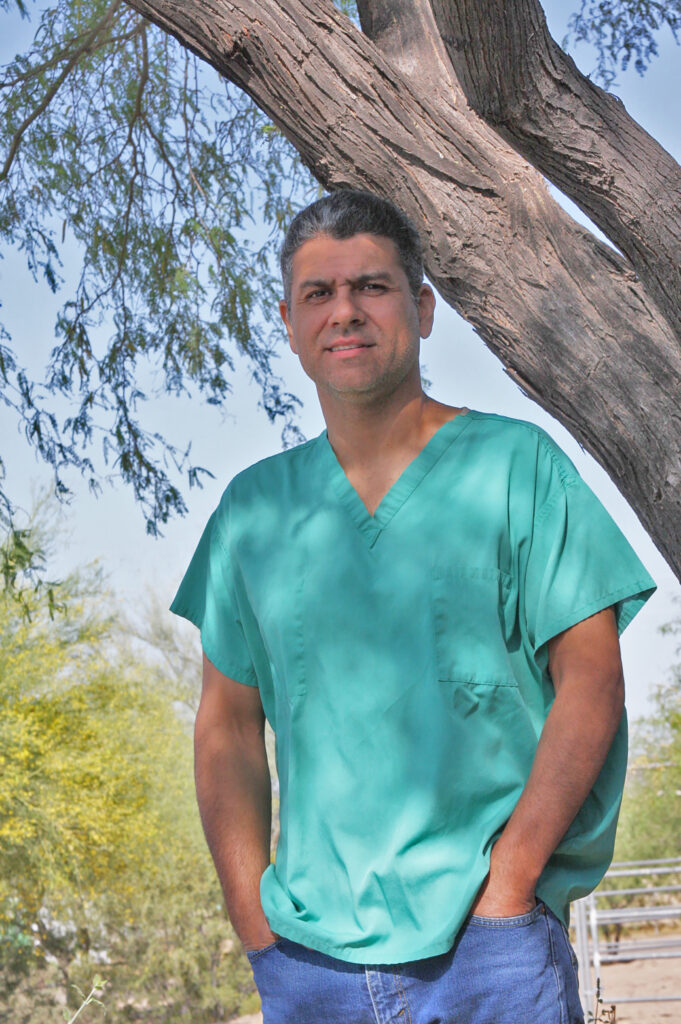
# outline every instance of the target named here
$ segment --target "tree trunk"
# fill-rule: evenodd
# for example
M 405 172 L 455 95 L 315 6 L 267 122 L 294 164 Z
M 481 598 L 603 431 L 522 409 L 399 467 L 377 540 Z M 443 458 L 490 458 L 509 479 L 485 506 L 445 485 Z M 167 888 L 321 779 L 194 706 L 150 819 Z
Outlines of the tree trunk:
M 132 6 L 168 31 L 250 95 L 287 136 L 315 175 L 326 187 L 359 186 L 390 197 L 418 223 L 424 239 L 428 275 L 445 299 L 472 324 L 524 391 L 560 420 L 605 468 L 637 512 L 677 575 L 681 578 L 681 415 L 677 407 L 681 377 L 681 348 L 671 326 L 626 260 L 569 218 L 551 198 L 540 175 L 468 106 L 437 30 L 428 0 L 403 3 L 369 0 L 359 3 L 365 33 L 359 32 L 329 0 L 196 0 L 190 7 L 181 0 L 132 0 Z

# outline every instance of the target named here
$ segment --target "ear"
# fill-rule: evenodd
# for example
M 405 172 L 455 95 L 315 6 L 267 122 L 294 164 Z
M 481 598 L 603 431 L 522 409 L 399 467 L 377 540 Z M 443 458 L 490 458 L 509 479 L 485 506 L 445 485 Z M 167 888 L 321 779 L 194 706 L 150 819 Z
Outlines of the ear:
M 427 338 L 432 331 L 436 301 L 435 295 L 432 288 L 425 283 L 421 285 L 417 301 L 420 335 L 421 338 Z
M 288 309 L 286 301 L 283 298 L 279 303 L 279 312 L 287 332 L 290 346 L 292 351 L 297 355 L 297 349 L 294 340 L 294 335 L 288 314 Z

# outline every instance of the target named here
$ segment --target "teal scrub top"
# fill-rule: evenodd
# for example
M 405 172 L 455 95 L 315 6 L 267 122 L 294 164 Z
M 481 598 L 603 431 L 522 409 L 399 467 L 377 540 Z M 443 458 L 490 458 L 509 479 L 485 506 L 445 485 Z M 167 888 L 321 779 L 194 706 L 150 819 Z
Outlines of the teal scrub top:
M 275 861 L 262 875 L 260 900 L 274 932 L 348 962 L 392 964 L 440 954 L 450 949 L 488 870 L 490 851 L 523 790 L 554 692 L 547 668 L 549 638 L 612 604 L 620 634 L 656 588 L 654 582 L 614 522 L 562 451 L 543 430 L 528 422 L 470 410 L 443 424 L 370 515 L 347 479 L 325 434 L 254 465 L 232 480 L 206 527 L 170 610 L 199 626 L 204 653 L 220 671 L 238 682 L 259 688 L 265 713 L 274 731 L 280 790 L 280 834 Z M 537 895 L 566 922 L 569 902 L 591 891 L 610 863 L 627 759 L 626 719 L 624 715 L 603 771 L 539 880 Z

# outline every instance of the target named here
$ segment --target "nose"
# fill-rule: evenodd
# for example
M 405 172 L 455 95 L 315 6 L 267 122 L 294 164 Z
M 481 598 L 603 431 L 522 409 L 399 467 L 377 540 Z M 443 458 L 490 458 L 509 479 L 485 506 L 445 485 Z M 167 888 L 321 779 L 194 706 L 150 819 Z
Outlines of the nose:
M 330 321 L 333 326 L 339 328 L 347 327 L 359 324 L 364 321 L 364 315 L 355 292 L 349 287 L 338 288 L 330 313 Z

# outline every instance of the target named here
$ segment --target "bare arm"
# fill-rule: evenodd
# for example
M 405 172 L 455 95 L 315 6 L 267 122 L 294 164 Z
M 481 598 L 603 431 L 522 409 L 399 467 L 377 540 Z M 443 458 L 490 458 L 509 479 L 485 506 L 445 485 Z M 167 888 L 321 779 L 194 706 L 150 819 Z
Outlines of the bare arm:
M 492 851 L 489 875 L 474 905 L 475 913 L 485 916 L 513 916 L 527 912 L 535 905 L 534 890 L 542 870 L 572 822 L 598 776 L 619 725 L 624 705 L 624 686 L 619 645 L 613 608 L 606 608 L 553 638 L 549 643 L 549 667 L 556 695 L 542 732 L 529 778 L 513 813 Z
M 246 950 L 265 946 L 277 937 L 270 929 L 260 903 L 259 886 L 261 876 L 270 861 L 271 792 L 264 736 L 265 719 L 258 689 L 240 684 L 221 673 L 204 654 L 202 694 L 195 725 L 195 775 L 198 803 L 204 830 L 223 890 L 230 919 Z

